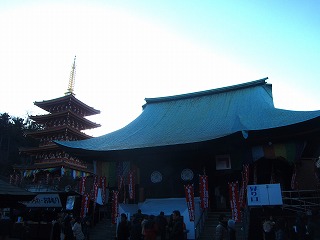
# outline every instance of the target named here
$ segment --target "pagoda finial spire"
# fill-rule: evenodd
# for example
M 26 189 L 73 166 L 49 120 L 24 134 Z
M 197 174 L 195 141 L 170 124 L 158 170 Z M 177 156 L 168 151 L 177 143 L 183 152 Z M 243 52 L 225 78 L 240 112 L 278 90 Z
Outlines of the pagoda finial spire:
M 70 74 L 68 86 L 67 93 L 66 91 L 65 95 L 74 94 L 74 89 L 75 79 L 76 71 L 76 67 L 75 60 L 76 62 L 76 57 L 75 55 L 74 60 Z

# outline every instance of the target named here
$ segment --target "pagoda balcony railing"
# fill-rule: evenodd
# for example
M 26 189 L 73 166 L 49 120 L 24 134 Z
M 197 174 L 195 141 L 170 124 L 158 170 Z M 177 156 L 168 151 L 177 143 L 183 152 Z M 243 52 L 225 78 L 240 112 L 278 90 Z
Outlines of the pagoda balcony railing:
M 46 159 L 40 159 L 34 160 L 34 164 L 39 165 L 49 164 L 56 163 L 65 163 L 74 166 L 84 168 L 88 168 L 87 164 L 81 162 L 76 160 L 65 158 L 48 158 Z
M 296 212 L 304 212 L 311 211 L 316 208 L 320 208 L 320 190 L 297 190 L 293 191 L 282 191 L 283 207 L 286 209 Z
M 46 192 L 56 192 L 60 191 L 58 185 L 41 184 L 26 184 L 25 187 L 25 189 L 31 192 L 37 192 L 41 193 Z

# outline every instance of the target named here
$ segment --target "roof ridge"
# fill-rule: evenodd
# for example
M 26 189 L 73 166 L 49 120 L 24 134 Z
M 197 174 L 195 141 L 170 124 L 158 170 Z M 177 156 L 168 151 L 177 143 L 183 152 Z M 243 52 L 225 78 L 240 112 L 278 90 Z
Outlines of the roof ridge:
M 267 77 L 261 79 L 243 83 L 219 88 L 201 91 L 183 94 L 169 96 L 153 98 L 145 98 L 146 103 L 152 103 L 168 101 L 175 100 L 190 98 L 203 96 L 206 95 L 214 94 L 231 91 L 237 90 L 250 87 L 266 84 L 266 80 L 269 78 Z

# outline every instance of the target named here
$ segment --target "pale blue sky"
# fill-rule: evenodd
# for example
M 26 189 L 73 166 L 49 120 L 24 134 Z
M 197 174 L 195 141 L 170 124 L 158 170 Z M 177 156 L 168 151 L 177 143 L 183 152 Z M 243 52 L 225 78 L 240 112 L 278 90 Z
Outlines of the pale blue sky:
M 100 115 L 90 119 L 101 124 L 101 128 L 89 133 L 95 136 L 112 131 L 124 126 L 141 113 L 144 98 L 172 95 L 210 89 L 237 84 L 267 77 L 273 88 L 275 106 L 279 108 L 298 110 L 320 110 L 320 0 L 304 0 L 214 1 L 165 1 L 114 0 L 98 1 L 29 1 L 1 0 L 0 5 L 0 67 L 1 90 L 0 99 L 0 111 L 16 116 L 43 113 L 33 106 L 33 102 L 45 100 L 62 96 L 67 88 L 69 75 L 74 55 L 77 55 L 77 71 L 75 87 L 76 96 L 81 100 L 102 111 Z

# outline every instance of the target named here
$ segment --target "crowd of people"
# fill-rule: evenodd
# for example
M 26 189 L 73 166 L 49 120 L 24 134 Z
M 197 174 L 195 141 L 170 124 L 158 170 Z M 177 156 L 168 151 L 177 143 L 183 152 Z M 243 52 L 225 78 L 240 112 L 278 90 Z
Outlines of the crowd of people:
M 73 215 L 72 213 L 63 212 L 59 214 L 58 213 L 57 219 L 53 221 L 52 240 L 89 240 L 90 238 L 90 234 L 91 218 L 89 214 L 86 214 L 86 216 L 82 218 Z
M 232 219 L 228 219 L 226 215 L 225 214 L 221 214 L 218 219 L 219 221 L 217 227 L 216 225 L 215 238 L 213 239 L 218 240 L 236 240 L 236 234 L 235 221 Z
M 19 212 L 20 217 L 17 217 L 13 214 L 0 212 L 0 239 L 8 239 L 12 234 L 14 238 L 24 239 L 40 239 L 63 240 L 90 240 L 91 216 L 88 214 L 82 218 L 75 216 L 72 212 L 62 211 L 61 212 L 40 210 L 26 213 Z
M 277 217 L 275 220 L 271 215 L 263 221 L 262 225 L 263 233 L 263 239 L 266 240 L 320 240 L 320 213 L 318 209 L 307 213 L 297 212 L 296 217 L 294 222 L 290 224 L 288 222 L 285 218 L 281 217 Z
M 127 215 L 123 213 L 121 215 L 121 220 L 117 228 L 117 240 L 126 240 L 130 239 L 131 240 L 186 240 L 186 236 L 187 232 L 185 222 L 184 224 L 183 218 L 178 210 L 173 211 L 173 212 L 168 219 L 164 214 L 164 212 L 160 212 L 159 216 L 151 215 L 147 215 L 142 213 L 140 209 L 134 214 L 130 220 L 127 219 Z

